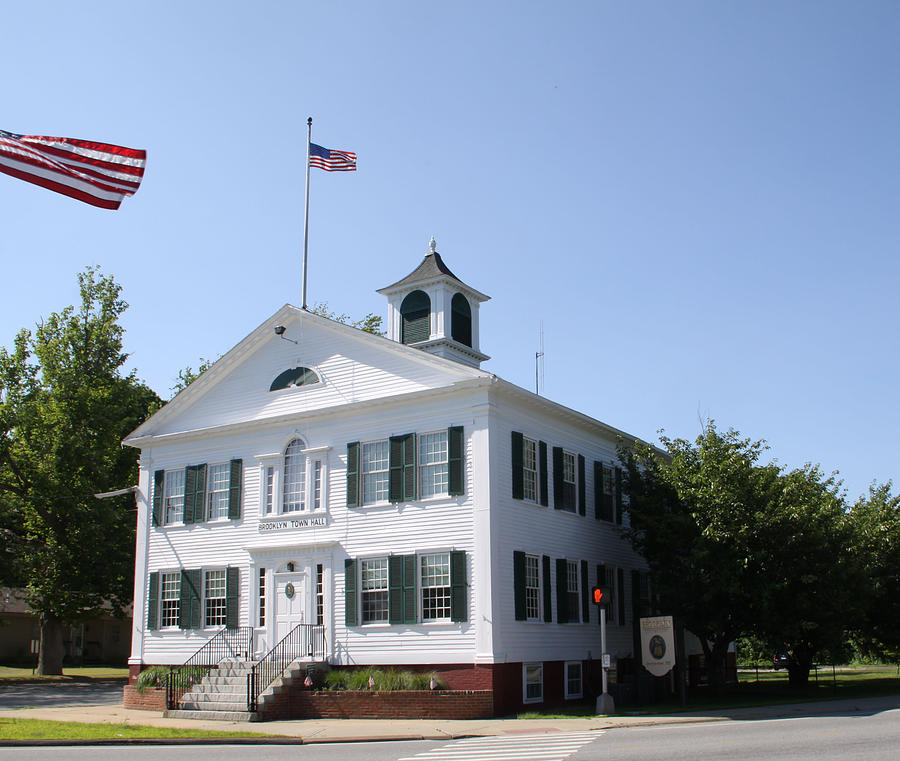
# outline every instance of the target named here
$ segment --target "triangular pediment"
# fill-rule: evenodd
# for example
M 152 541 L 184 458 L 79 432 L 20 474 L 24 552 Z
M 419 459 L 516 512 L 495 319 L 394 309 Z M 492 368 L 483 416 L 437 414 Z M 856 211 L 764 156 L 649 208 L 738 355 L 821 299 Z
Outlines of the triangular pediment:
M 154 438 L 317 413 L 445 388 L 458 384 L 492 378 L 490 374 L 357 329 L 287 304 L 252 332 L 127 438 L 126 443 L 139 446 L 147 437 Z M 285 327 L 281 335 L 275 333 L 276 326 Z

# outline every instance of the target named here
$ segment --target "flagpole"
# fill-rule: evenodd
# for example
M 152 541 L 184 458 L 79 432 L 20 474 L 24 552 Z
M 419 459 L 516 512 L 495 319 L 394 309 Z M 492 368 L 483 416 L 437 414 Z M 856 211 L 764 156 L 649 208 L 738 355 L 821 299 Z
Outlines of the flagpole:
M 304 228 L 303 258 L 302 275 L 302 309 L 307 310 L 307 277 L 308 255 L 308 225 L 309 203 L 310 173 L 310 153 L 312 117 L 308 117 L 308 134 L 306 160 L 306 178 L 305 201 Z

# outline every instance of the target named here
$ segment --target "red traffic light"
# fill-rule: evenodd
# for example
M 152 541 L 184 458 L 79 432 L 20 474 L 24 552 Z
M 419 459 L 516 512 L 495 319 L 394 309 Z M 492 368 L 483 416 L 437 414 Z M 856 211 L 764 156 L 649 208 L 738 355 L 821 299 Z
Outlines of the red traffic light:
M 591 599 L 593 603 L 604 608 L 608 605 L 610 598 L 608 590 L 603 587 L 594 586 L 591 591 Z

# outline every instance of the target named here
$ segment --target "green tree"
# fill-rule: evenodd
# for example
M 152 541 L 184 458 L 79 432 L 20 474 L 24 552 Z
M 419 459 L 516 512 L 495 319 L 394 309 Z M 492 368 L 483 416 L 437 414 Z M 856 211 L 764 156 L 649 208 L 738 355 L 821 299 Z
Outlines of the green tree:
M 766 445 L 745 439 L 733 430 L 721 435 L 711 422 L 695 442 L 661 436 L 664 451 L 640 443 L 630 451 L 623 451 L 624 483 L 629 499 L 630 526 L 624 533 L 649 564 L 653 588 L 659 599 L 662 612 L 674 615 L 700 639 L 709 668 L 711 686 L 718 691 L 726 678 L 726 657 L 730 643 L 753 628 L 753 605 L 767 574 L 759 550 L 759 523 L 772 499 L 778 469 L 756 465 Z
M 710 682 L 716 690 L 724 683 L 726 656 L 730 643 L 741 636 L 756 635 L 770 647 L 791 650 L 796 660 L 790 676 L 795 685 L 806 681 L 815 652 L 836 645 L 856 605 L 851 590 L 858 573 L 849 551 L 851 534 L 837 483 L 811 465 L 784 473 L 776 464 L 759 462 L 766 443 L 747 439 L 731 429 L 722 435 L 711 421 L 695 442 L 661 436 L 663 451 L 644 444 L 622 454 L 629 500 L 630 527 L 624 532 L 650 565 L 653 584 L 664 612 L 676 615 L 700 640 L 710 668 Z
M 861 643 L 869 656 L 897 661 L 900 656 L 900 495 L 891 495 L 892 483 L 870 486 L 869 494 L 855 503 L 850 514 L 854 530 L 854 543 L 855 555 L 866 569 L 864 585 L 858 590 L 866 599 L 865 614 L 859 622 L 857 641 Z
M 124 373 L 123 329 L 117 322 L 127 306 L 114 279 L 90 267 L 78 276 L 81 300 L 79 307 L 68 307 L 39 324 L 33 333 L 25 328 L 16 336 L 12 350 L 0 350 L 0 513 L 14 517 L 12 574 L 26 584 L 27 601 L 40 618 L 41 648 L 38 669 L 41 674 L 62 673 L 62 626 L 97 615 L 106 604 L 118 613 L 131 601 L 135 526 L 134 501 L 130 495 L 100 501 L 92 495 L 136 483 L 136 451 L 122 447 L 120 441 L 157 407 L 160 399 L 132 373 Z
M 857 623 L 865 602 L 859 592 L 863 585 L 862 568 L 852 551 L 853 531 L 838 481 L 832 476 L 825 476 L 817 466 L 807 465 L 779 475 L 777 493 L 758 529 L 765 542 L 760 551 L 765 564 L 766 577 L 761 596 L 754 606 L 756 613 L 754 631 L 775 650 L 786 649 L 792 657 L 789 667 L 790 683 L 795 686 L 805 686 L 817 655 L 826 650 L 839 652 L 847 631 Z
M 368 313 L 363 319 L 353 321 L 350 316 L 344 313 L 338 314 L 330 311 L 327 302 L 317 302 L 310 311 L 314 314 L 349 325 L 360 330 L 377 335 L 386 335 L 382 330 L 382 317 L 375 313 Z

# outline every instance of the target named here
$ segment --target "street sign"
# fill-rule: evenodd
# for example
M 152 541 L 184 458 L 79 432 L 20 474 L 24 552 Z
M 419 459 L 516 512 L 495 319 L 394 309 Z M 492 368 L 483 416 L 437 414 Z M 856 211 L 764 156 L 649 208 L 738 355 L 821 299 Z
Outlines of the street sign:
M 676 658 L 673 620 L 672 616 L 640 618 L 641 634 L 641 652 L 643 665 L 653 676 L 664 676 L 675 666 Z

